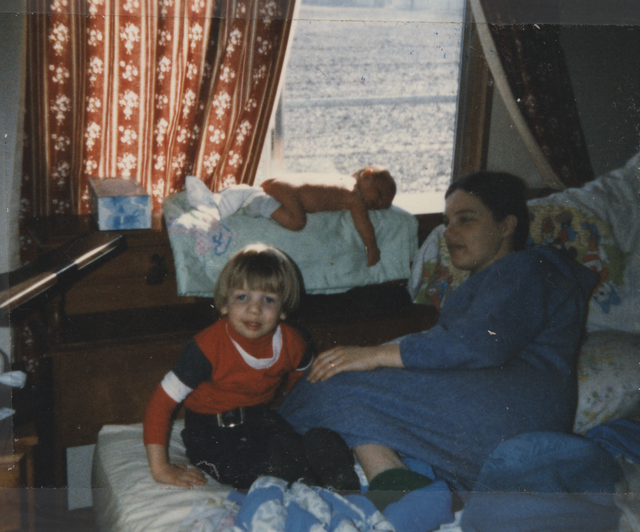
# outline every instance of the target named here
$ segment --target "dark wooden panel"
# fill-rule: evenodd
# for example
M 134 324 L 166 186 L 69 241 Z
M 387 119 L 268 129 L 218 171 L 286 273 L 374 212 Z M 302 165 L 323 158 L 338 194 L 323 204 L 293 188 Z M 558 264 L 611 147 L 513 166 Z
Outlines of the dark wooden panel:
M 418 222 L 418 235 L 419 245 L 421 246 L 428 236 L 435 228 L 443 223 L 443 213 L 432 213 L 430 214 L 424 214 L 416 215 Z
M 154 285 L 147 284 L 145 277 L 122 277 L 122 278 L 102 279 L 98 282 L 89 277 L 77 283 L 66 293 L 65 304 L 66 314 L 70 316 L 82 314 L 132 309 L 140 309 L 170 305 L 189 304 L 194 298 L 186 298 L 178 296 L 175 276 L 167 276 L 162 284 Z
M 155 340 L 146 338 L 96 347 L 73 349 L 53 354 L 54 406 L 54 438 L 57 449 L 94 443 L 103 424 L 122 424 L 140 422 L 143 418 L 147 403 L 154 389 L 179 355 L 190 334 L 182 334 Z
M 316 343 L 319 353 L 326 350 L 339 345 L 348 345 L 367 346 L 378 345 L 404 335 L 422 331 L 432 327 L 437 319 L 437 313 L 433 307 L 419 306 L 375 319 L 365 315 L 357 316 L 344 320 L 323 320 L 305 319 L 294 322 L 309 331 Z

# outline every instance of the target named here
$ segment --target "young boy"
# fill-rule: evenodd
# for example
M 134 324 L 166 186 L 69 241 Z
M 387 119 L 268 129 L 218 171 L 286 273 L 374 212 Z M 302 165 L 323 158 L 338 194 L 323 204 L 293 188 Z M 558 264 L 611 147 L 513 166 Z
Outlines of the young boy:
M 288 257 L 277 249 L 260 244 L 246 247 L 234 255 L 225 266 L 216 283 L 213 298 L 223 317 L 189 341 L 170 372 L 165 376 L 150 400 L 144 422 L 144 441 L 153 477 L 157 482 L 185 487 L 206 484 L 205 478 L 200 470 L 168 462 L 167 443 L 171 417 L 177 405 L 183 401 L 186 409 L 185 426 L 182 435 L 188 457 L 192 463 L 223 483 L 245 490 L 259 475 L 279 473 L 269 463 L 274 439 L 287 435 L 298 437 L 288 423 L 268 405 L 283 379 L 288 378 L 286 386 L 289 390 L 312 361 L 312 351 L 299 333 L 281 321 L 298 306 L 300 287 L 296 270 Z
M 214 209 L 218 218 L 224 218 L 243 206 L 245 214 L 256 217 L 270 217 L 282 226 L 293 231 L 299 231 L 305 227 L 307 213 L 330 211 L 349 210 L 356 228 L 365 246 L 367 255 L 367 266 L 373 266 L 380 261 L 380 251 L 377 245 L 374 228 L 367 211 L 389 208 L 395 196 L 396 184 L 389 172 L 382 167 L 373 165 L 365 167 L 355 172 L 352 176 L 323 174 L 319 177 L 312 174 L 305 174 L 303 179 L 294 181 L 283 179 L 271 178 L 262 183 L 261 187 L 268 197 L 261 195 L 255 188 L 244 185 L 231 186 L 217 194 L 211 193 L 199 179 L 189 176 L 186 183 L 188 201 L 192 207 L 204 209 L 210 208 Z

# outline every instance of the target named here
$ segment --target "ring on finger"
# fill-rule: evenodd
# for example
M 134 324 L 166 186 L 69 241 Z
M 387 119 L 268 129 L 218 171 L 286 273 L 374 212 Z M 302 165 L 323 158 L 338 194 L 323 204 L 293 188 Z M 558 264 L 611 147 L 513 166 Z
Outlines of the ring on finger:
M 330 366 L 333 368 L 335 368 L 335 364 L 332 362 L 330 362 Z

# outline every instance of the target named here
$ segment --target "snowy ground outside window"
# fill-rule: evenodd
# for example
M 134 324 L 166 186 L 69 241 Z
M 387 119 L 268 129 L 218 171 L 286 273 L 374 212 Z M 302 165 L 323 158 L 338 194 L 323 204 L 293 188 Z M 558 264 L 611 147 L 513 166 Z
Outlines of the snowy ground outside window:
M 332 5 L 311 5 L 303 0 L 298 16 L 296 31 L 287 68 L 284 95 L 284 161 L 287 172 L 332 172 L 349 173 L 368 164 L 380 164 L 388 168 L 396 180 L 400 197 L 428 193 L 442 194 L 449 183 L 451 175 L 462 27 L 462 8 L 457 0 L 424 1 L 350 0 L 351 8 Z

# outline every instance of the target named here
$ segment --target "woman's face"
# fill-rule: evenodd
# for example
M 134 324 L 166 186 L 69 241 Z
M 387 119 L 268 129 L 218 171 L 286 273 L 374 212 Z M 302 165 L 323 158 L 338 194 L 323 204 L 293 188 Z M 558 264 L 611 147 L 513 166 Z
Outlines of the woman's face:
M 517 217 L 510 215 L 500 223 L 495 220 L 492 212 L 479 198 L 459 189 L 450 195 L 445 202 L 444 222 L 446 227 L 444 236 L 454 267 L 469 271 L 473 274 L 506 255 L 513 250 L 513 233 L 517 224 Z

